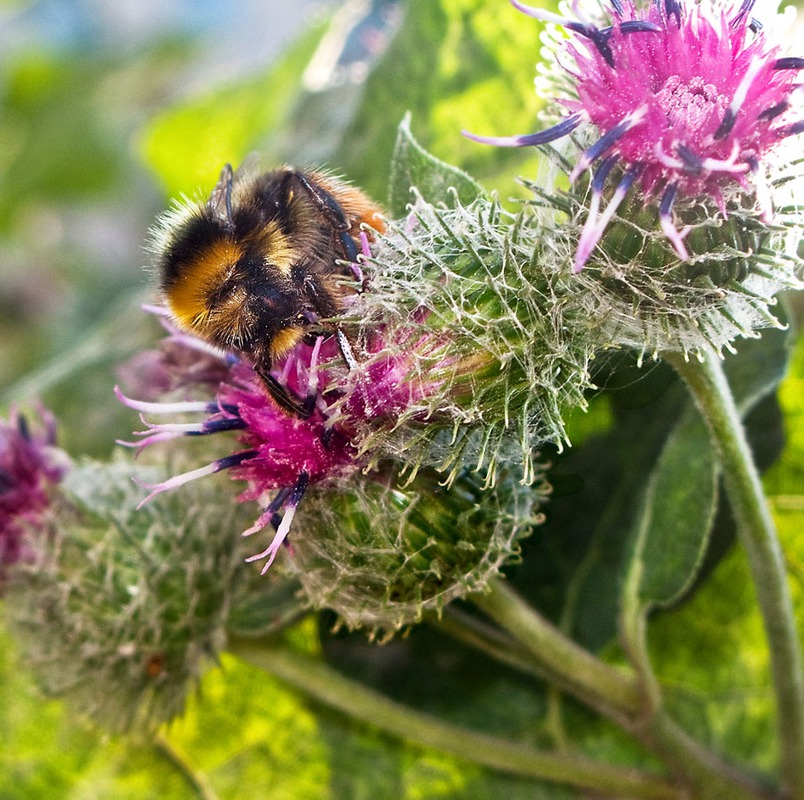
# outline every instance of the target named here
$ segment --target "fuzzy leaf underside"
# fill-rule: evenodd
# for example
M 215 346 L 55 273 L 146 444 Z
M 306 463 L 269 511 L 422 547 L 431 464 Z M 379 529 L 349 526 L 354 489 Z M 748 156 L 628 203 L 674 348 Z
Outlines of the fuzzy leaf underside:
M 687 413 L 679 422 L 668 438 L 652 474 L 645 494 L 641 513 L 635 527 L 636 535 L 629 572 L 639 570 L 638 596 L 645 611 L 655 606 L 666 607 L 679 599 L 696 579 L 707 548 L 718 502 L 717 475 L 719 471 L 704 423 L 698 414 Z M 785 334 L 768 332 L 763 338 L 745 343 L 738 355 L 729 360 L 731 387 L 741 412 L 745 415 L 762 398 L 774 390 L 784 373 L 788 355 Z
M 453 208 L 457 196 L 460 203 L 467 205 L 483 192 L 482 187 L 466 172 L 437 158 L 425 150 L 414 138 L 410 125 L 411 119 L 408 113 L 400 123 L 391 163 L 391 172 L 388 196 L 388 208 L 393 217 L 404 217 L 413 198 L 410 190 L 415 186 L 424 200 L 434 205 L 444 204 Z

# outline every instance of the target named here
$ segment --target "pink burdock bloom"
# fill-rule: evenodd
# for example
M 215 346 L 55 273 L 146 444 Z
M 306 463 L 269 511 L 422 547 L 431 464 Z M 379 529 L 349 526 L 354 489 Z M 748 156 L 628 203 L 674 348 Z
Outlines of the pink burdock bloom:
M 280 408 L 250 363 L 229 354 L 218 354 L 202 341 L 174 331 L 163 349 L 164 359 L 150 371 L 176 386 L 187 386 L 193 375 L 217 376 L 214 401 L 153 402 L 130 399 L 117 389 L 118 396 L 126 405 L 148 415 L 201 414 L 197 422 L 149 423 L 138 435 L 142 437 L 134 446 L 140 448 L 181 437 L 233 431 L 241 448 L 206 465 L 154 485 L 144 503 L 156 495 L 201 477 L 228 469 L 233 478 L 248 483 L 238 500 L 260 502 L 262 510 L 257 520 L 243 535 L 250 535 L 270 525 L 276 532 L 267 548 L 247 560 L 266 560 L 263 573 L 271 566 L 289 532 L 296 509 L 309 485 L 347 476 L 367 466 L 359 451 L 360 432 L 366 424 L 392 426 L 401 410 L 421 394 L 404 378 L 406 355 L 384 355 L 359 368 L 348 382 L 336 380 L 345 370 L 336 338 L 319 336 L 312 343 L 302 342 L 272 367 L 271 376 L 311 413 L 304 417 Z M 381 340 L 377 337 L 366 356 L 381 351 Z M 193 355 L 206 366 L 199 372 L 193 368 Z M 210 369 L 209 360 L 218 357 L 220 370 Z
M 55 420 L 48 412 L 42 411 L 44 429 L 38 432 L 30 428 L 25 417 L 13 411 L 9 421 L 0 419 L 0 586 L 3 580 L 6 566 L 27 560 L 34 555 L 27 540 L 27 533 L 40 524 L 50 504 L 50 490 L 64 475 L 65 465 L 55 448 Z
M 792 97 L 799 88 L 798 71 L 804 68 L 804 58 L 785 57 L 764 35 L 761 24 L 750 15 L 755 0 L 746 0 L 738 7 L 716 0 L 685 4 L 679 0 L 662 0 L 640 9 L 630 2 L 612 0 L 611 26 L 598 27 L 587 21 L 575 21 L 511 0 L 516 9 L 541 20 L 558 24 L 575 34 L 564 46 L 574 64 L 567 67 L 577 96 L 559 100 L 570 113 L 554 127 L 537 133 L 510 137 L 484 137 L 466 134 L 477 141 L 502 146 L 543 145 L 567 135 L 584 123 L 592 123 L 600 137 L 583 152 L 570 176 L 572 181 L 595 164 L 590 205 L 575 257 L 575 272 L 583 267 L 621 203 L 637 182 L 647 200 L 658 199 L 660 225 L 681 259 L 689 258 L 684 242 L 685 230 L 679 231 L 673 221 L 673 203 L 680 197 L 710 197 L 725 215 L 729 187 L 749 191 L 754 184 L 764 214 L 770 210 L 762 194 L 766 155 L 787 137 L 803 132 L 804 120 L 792 110 Z M 610 176 L 616 176 L 608 205 L 601 211 L 601 200 Z

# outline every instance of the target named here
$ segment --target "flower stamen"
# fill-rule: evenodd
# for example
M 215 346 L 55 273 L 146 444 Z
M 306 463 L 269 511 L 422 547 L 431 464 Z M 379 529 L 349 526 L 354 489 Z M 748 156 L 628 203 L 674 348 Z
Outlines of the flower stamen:
M 272 564 L 280 548 L 287 538 L 296 510 L 309 484 L 309 476 L 306 472 L 302 471 L 293 489 L 285 492 L 279 494 L 251 528 L 243 532 L 242 536 L 248 536 L 264 527 L 269 522 L 276 527 L 275 536 L 268 547 L 260 553 L 250 556 L 245 560 L 249 563 L 267 558 L 266 563 L 262 566 L 261 574 L 265 574 Z M 283 504 L 285 507 L 285 511 L 278 525 L 276 525 L 278 512 Z
M 647 106 L 643 105 L 626 116 L 616 125 L 609 130 L 584 152 L 569 176 L 570 181 L 574 182 L 591 164 L 615 146 L 620 139 L 642 121 L 647 113 Z
M 783 57 L 775 60 L 772 68 L 775 70 L 799 70 L 804 69 L 804 58 L 798 57 Z
M 608 226 L 616 211 L 627 195 L 631 187 L 642 171 L 642 165 L 637 164 L 631 167 L 623 176 L 617 186 L 606 208 L 597 221 L 590 211 L 580 237 L 576 253 L 573 271 L 579 274 L 583 267 Z M 599 170 L 601 190 L 610 169 L 604 170 L 605 161 Z
M 682 260 L 688 260 L 688 254 L 683 239 L 689 231 L 679 232 L 674 225 L 672 219 L 672 208 L 675 201 L 678 189 L 678 183 L 670 183 L 665 189 L 660 202 L 659 211 L 659 217 L 661 228 Z
M 118 386 L 114 386 L 114 392 L 118 400 L 126 406 L 140 412 L 155 414 L 200 413 L 214 413 L 220 409 L 217 403 L 205 401 L 194 401 L 174 402 L 170 403 L 141 401 L 127 397 Z
M 714 140 L 719 140 L 724 138 L 730 134 L 737 120 L 737 114 L 745 101 L 752 83 L 762 69 L 764 65 L 763 61 L 759 58 L 754 58 L 734 93 L 732 100 L 725 113 L 721 123 L 714 135 Z
M 216 460 L 202 467 L 173 476 L 165 481 L 155 484 L 151 484 L 138 481 L 143 487 L 152 491 L 136 506 L 140 509 L 156 496 L 166 491 L 176 488 L 192 481 L 230 468 L 239 466 L 245 461 L 257 455 L 256 450 L 238 452 Z
M 557 124 L 545 130 L 531 134 L 497 137 L 493 136 L 489 137 L 477 135 L 465 130 L 461 132 L 465 137 L 482 144 L 487 144 L 495 146 L 508 147 L 536 146 L 550 143 L 567 135 L 577 128 L 583 118 L 583 114 L 577 113 L 567 117 Z

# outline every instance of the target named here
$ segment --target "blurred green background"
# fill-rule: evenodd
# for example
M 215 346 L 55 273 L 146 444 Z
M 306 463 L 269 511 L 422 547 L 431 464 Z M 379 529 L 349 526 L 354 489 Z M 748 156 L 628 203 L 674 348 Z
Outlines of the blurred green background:
M 460 137 L 462 127 L 482 133 L 519 133 L 537 129 L 540 105 L 532 86 L 539 46 L 538 29 L 501 0 L 237 0 L 229 3 L 183 0 L 6 0 L 0 3 L 0 409 L 41 398 L 60 417 L 61 442 L 72 455 L 107 456 L 132 427 L 132 414 L 112 396 L 120 364 L 159 337 L 159 327 L 139 306 L 154 299 L 146 249 L 149 225 L 173 197 L 208 193 L 225 161 L 237 164 L 254 152 L 262 164 L 328 165 L 384 202 L 397 123 L 410 110 L 415 137 L 436 156 L 461 166 L 504 197 L 521 194 L 514 176 L 539 174 L 534 153 L 480 147 Z M 133 743 L 111 739 L 54 701 L 44 700 L 20 665 L 11 640 L 0 639 L 0 800 L 59 798 L 396 798 L 564 798 L 574 793 L 482 771 L 445 756 L 402 745 L 321 709 L 230 658 L 210 673 L 184 719 L 168 731 L 169 741 Z M 773 764 L 774 752 L 762 742 L 773 727 L 761 638 L 742 557 L 732 549 L 690 604 L 659 619 L 653 643 L 663 654 L 662 677 L 678 688 L 677 705 L 701 731 L 765 768 Z M 384 679 L 383 688 L 462 723 L 534 744 L 551 741 L 548 696 L 531 681 L 484 667 L 481 679 L 472 656 L 462 681 L 450 676 L 466 656 L 425 631 L 366 657 Z M 804 570 L 804 352 L 799 344 L 794 369 L 781 389 L 788 443 L 765 481 L 785 538 L 799 608 Z M 523 573 L 546 587 L 540 600 L 559 610 L 564 586 L 581 560 L 550 558 L 557 539 L 573 540 L 574 528 L 554 523 L 529 546 L 535 568 Z M 622 736 L 574 706 L 568 714 L 585 752 L 613 762 L 643 759 Z M 612 423 L 610 399 L 603 397 L 588 416 L 574 421 L 577 445 Z M 318 637 L 311 621 L 298 635 L 312 648 Z M 664 373 L 653 368 L 646 386 L 662 384 Z M 417 682 L 416 668 L 423 669 L 432 686 Z M 558 473 L 557 507 L 564 490 Z

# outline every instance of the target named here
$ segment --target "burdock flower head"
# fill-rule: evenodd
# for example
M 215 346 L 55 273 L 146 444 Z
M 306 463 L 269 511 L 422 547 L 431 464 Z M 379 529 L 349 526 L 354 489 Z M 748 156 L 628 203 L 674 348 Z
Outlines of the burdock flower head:
M 521 469 L 504 470 L 494 488 L 483 487 L 485 477 L 461 470 L 449 488 L 442 485 L 443 475 L 426 468 L 404 482 L 399 475 L 405 464 L 360 448 L 368 426 L 392 428 L 411 403 L 419 402 L 427 385 L 435 390 L 444 378 L 434 374 L 429 383 L 407 379 L 411 356 L 404 346 L 394 357 L 376 344 L 355 387 L 345 380 L 336 341 L 319 337 L 312 344 L 300 343 L 274 367 L 272 375 L 281 387 L 300 396 L 315 397 L 309 416 L 300 416 L 280 407 L 248 360 L 220 353 L 218 369 L 211 368 L 212 351 L 204 343 L 174 330 L 162 346 L 162 359 L 148 359 L 155 374 L 186 393 L 194 375 L 218 376 L 215 382 L 197 381 L 190 391 L 212 393 L 212 399 L 163 402 L 131 400 L 118 390 L 121 401 L 152 419 L 156 415 L 192 415 L 196 421 L 147 422 L 136 447 L 141 448 L 179 438 L 233 432 L 240 447 L 204 466 L 149 485 L 151 492 L 139 506 L 155 495 L 224 469 L 247 486 L 238 500 L 258 502 L 262 510 L 246 536 L 270 527 L 275 531 L 267 547 L 246 561 L 263 561 L 263 573 L 272 565 L 284 542 L 290 545 L 289 569 L 298 575 L 311 606 L 333 609 L 347 625 L 386 635 L 419 620 L 425 611 L 439 612 L 447 602 L 483 588 L 505 562 L 518 555 L 518 541 L 542 520 L 537 508 L 549 491 L 540 468 L 523 483 Z M 190 354 L 178 356 L 181 349 L 195 354 L 205 369 L 194 369 Z
M 779 324 L 771 310 L 780 289 L 800 286 L 801 263 L 797 250 L 804 226 L 796 195 L 800 187 L 800 162 L 791 139 L 804 128 L 797 96 L 804 59 L 786 56 L 771 39 L 771 31 L 752 16 L 753 1 L 736 6 L 725 0 L 665 0 L 644 5 L 613 0 L 604 20 L 574 20 L 512 1 L 517 9 L 548 23 L 545 70 L 566 112 L 557 124 L 541 132 L 512 137 L 471 138 L 502 146 L 545 145 L 572 182 L 568 193 L 526 181 L 543 205 L 570 217 L 536 242 L 536 258 L 563 252 L 566 272 L 575 271 L 576 298 L 593 325 L 588 332 L 604 346 L 630 346 L 642 353 L 723 351 L 738 337 L 755 335 L 756 328 Z M 580 151 L 573 166 L 569 148 L 560 153 L 553 143 L 569 134 Z
M 343 378 L 346 370 L 336 337 L 316 336 L 312 342 L 302 341 L 274 364 L 268 374 L 272 383 L 290 396 L 305 399 L 306 413 L 300 414 L 280 406 L 249 357 L 219 351 L 191 335 L 181 333 L 168 321 L 164 322 L 170 333 L 159 353 L 148 356 L 146 370 L 139 369 L 139 392 L 149 396 L 154 385 L 174 395 L 181 392 L 182 400 L 141 400 L 128 397 L 118 389 L 119 400 L 150 418 L 170 416 L 170 422 L 147 422 L 136 443 L 122 442 L 140 449 L 179 438 L 233 432 L 239 445 L 234 452 L 153 485 L 141 505 L 160 493 L 224 470 L 247 486 L 238 499 L 243 502 L 256 501 L 261 507 L 260 515 L 244 535 L 248 536 L 271 526 L 276 532 L 267 547 L 248 560 L 264 560 L 263 573 L 269 569 L 287 536 L 298 506 L 310 486 L 334 483 L 366 468 L 379 457 L 360 448 L 367 429 L 393 428 L 402 413 L 429 391 L 441 390 L 446 379 L 435 374 L 425 381 L 409 380 L 410 354 L 402 345 L 392 354 L 383 349 L 381 329 L 364 342 L 368 362 L 355 367 L 351 384 Z M 418 341 L 419 348 L 427 348 L 427 342 Z
M 232 546 L 230 530 L 244 521 L 236 516 L 241 507 L 224 501 L 222 487 L 191 486 L 179 497 L 174 495 L 140 510 L 135 508 L 142 491 L 131 479 L 135 476 L 152 479 L 163 471 L 132 466 L 126 458 L 103 463 L 82 459 L 72 466 L 59 486 L 60 502 L 52 524 L 57 534 L 43 539 L 35 564 L 14 576 L 6 611 L 34 674 L 45 693 L 64 699 L 82 712 L 116 731 L 153 729 L 181 712 L 189 692 L 225 643 L 225 627 L 244 577 L 241 548 Z
M 29 560 L 35 552 L 30 540 L 30 534 L 41 525 L 51 502 L 51 490 L 63 477 L 66 467 L 66 458 L 55 447 L 55 420 L 49 412 L 42 411 L 42 430 L 31 429 L 25 416 L 15 410 L 8 421 L 0 419 L 0 588 L 4 580 L 7 567 L 12 564 Z
M 804 66 L 804 58 L 787 57 L 763 35 L 761 23 L 752 17 L 753 0 L 746 0 L 738 7 L 716 0 L 688 3 L 677 0 L 659 0 L 642 9 L 633 3 L 613 0 L 609 25 L 573 20 L 511 0 L 515 7 L 534 18 L 558 24 L 575 34 L 564 46 L 575 96 L 559 100 L 569 112 L 557 125 L 537 133 L 511 137 L 472 137 L 479 141 L 506 146 L 542 145 L 561 138 L 590 122 L 599 135 L 583 152 L 569 175 L 572 181 L 594 166 L 592 198 L 575 257 L 575 271 L 582 270 L 616 211 L 636 183 L 647 200 L 657 199 L 661 227 L 681 260 L 691 257 L 683 239 L 690 230 L 673 217 L 674 205 L 679 198 L 712 199 L 724 215 L 735 191 L 756 191 L 763 214 L 771 214 L 766 188 L 766 158 L 783 140 L 804 130 L 804 121 L 792 98 L 799 88 L 798 73 Z M 613 187 L 607 207 L 600 212 L 602 195 L 609 184 Z
M 335 342 L 318 337 L 313 344 L 301 343 L 276 365 L 272 373 L 278 384 L 303 397 L 315 397 L 316 402 L 309 417 L 300 417 L 279 407 L 250 363 L 232 355 L 218 354 L 198 339 L 174 331 L 166 344 L 160 370 L 176 372 L 176 384 L 186 384 L 193 362 L 191 356 L 176 360 L 171 357 L 178 351 L 196 352 L 198 361 L 218 360 L 219 369 L 210 371 L 218 379 L 215 383 L 194 387 L 198 393 L 212 390 L 213 398 L 167 402 L 142 401 L 129 398 L 118 390 L 118 395 L 125 404 L 148 415 L 193 415 L 197 421 L 148 423 L 136 446 L 140 448 L 184 436 L 193 437 L 234 431 L 241 448 L 206 465 L 150 486 L 151 492 L 143 502 L 160 493 L 222 470 L 228 470 L 234 479 L 245 481 L 248 485 L 239 500 L 260 502 L 262 510 L 257 520 L 243 535 L 250 535 L 270 525 L 276 530 L 268 547 L 249 560 L 265 560 L 264 571 L 270 567 L 287 535 L 296 510 L 309 485 L 331 478 L 346 476 L 361 467 L 347 430 L 328 423 L 326 396 L 318 394 L 319 384 L 326 380 L 326 363 L 337 355 Z

